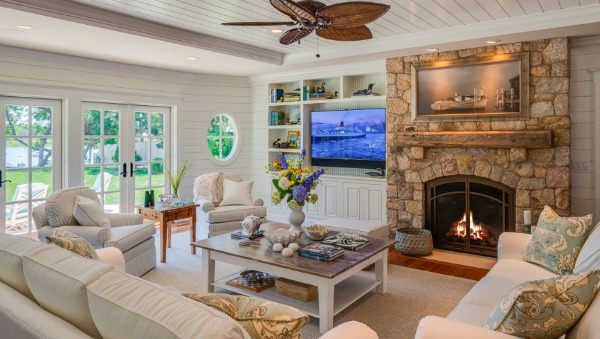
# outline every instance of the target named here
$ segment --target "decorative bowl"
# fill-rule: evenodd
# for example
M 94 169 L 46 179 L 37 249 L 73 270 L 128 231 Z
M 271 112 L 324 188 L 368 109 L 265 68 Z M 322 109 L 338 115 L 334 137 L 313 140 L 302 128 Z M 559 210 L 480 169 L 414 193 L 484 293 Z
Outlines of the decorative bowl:
M 317 241 L 321 240 L 328 234 L 328 230 L 327 227 L 319 225 L 311 225 L 313 226 L 308 226 L 304 228 L 304 234 L 310 238 L 311 239 Z
M 299 232 L 295 232 L 284 229 L 278 229 L 274 231 L 265 232 L 265 238 L 273 244 L 280 243 L 285 247 L 290 243 L 296 240 L 300 234 Z
M 258 282 L 264 280 L 268 275 L 267 273 L 253 270 L 246 270 L 240 273 L 241 278 L 242 277 L 248 282 Z

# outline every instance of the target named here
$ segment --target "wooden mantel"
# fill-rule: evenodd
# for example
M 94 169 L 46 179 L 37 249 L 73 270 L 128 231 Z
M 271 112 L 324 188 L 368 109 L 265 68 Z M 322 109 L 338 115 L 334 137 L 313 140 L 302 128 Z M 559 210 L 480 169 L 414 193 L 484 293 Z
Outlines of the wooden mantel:
M 552 146 L 551 135 L 551 131 L 483 131 L 467 132 L 396 132 L 393 137 L 393 145 L 407 147 L 452 147 L 485 148 L 548 148 Z

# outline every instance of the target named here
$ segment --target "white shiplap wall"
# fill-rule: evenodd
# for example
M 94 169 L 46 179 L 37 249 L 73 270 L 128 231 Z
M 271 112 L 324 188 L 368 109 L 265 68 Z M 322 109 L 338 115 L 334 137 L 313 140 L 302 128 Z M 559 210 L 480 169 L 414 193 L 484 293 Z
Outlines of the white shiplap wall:
M 175 158 L 178 163 L 188 160 L 193 162 L 194 167 L 185 177 L 181 192 L 184 199 L 192 199 L 193 179 L 198 175 L 218 170 L 235 172 L 248 179 L 252 174 L 252 161 L 254 125 L 251 112 L 251 90 L 248 78 L 198 75 L 87 59 L 0 46 L 0 95 L 10 95 L 59 98 L 64 101 L 63 118 L 67 139 L 64 146 L 67 164 L 63 182 L 64 187 L 82 184 L 80 160 L 77 155 L 82 154 L 81 137 L 81 100 L 168 106 L 173 107 L 173 141 L 176 146 Z M 215 113 L 228 113 L 234 117 L 241 134 L 241 150 L 236 160 L 225 166 L 220 166 L 210 161 L 205 139 L 208 122 Z
M 570 114 L 572 126 L 571 135 L 572 187 L 571 199 L 572 207 L 572 214 L 578 215 L 594 213 L 596 223 L 600 219 L 599 208 L 597 207 L 600 202 L 595 200 L 595 192 L 596 188 L 595 177 L 598 173 L 596 160 L 594 155 L 596 147 L 600 147 L 595 132 L 595 125 L 600 113 L 594 106 L 595 97 L 598 93 L 594 85 L 594 78 L 593 69 L 600 70 L 600 37 L 571 39 L 571 51 Z

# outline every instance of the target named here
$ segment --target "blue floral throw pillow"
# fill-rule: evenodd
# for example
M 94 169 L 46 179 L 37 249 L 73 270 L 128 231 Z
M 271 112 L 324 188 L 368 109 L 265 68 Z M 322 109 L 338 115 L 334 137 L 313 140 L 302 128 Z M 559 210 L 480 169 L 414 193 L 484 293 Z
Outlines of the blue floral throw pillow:
M 557 274 L 562 275 L 573 273 L 573 269 L 580 251 L 590 232 L 592 219 L 592 214 L 581 217 L 561 217 L 552 210 L 549 206 L 546 205 L 539 218 L 537 226 L 527 247 L 524 256 L 525 261 L 539 265 Z
M 600 270 L 590 271 L 553 278 L 522 283 L 509 292 L 496 307 L 485 324 L 484 328 L 524 338 L 558 338 L 568 331 L 583 315 L 591 303 L 597 291 L 600 278 Z

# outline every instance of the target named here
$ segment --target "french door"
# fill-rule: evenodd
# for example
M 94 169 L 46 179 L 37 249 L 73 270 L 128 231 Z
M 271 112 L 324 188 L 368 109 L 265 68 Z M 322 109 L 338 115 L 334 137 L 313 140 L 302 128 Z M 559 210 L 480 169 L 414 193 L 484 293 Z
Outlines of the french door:
M 61 100 L 56 100 L 0 96 L 0 120 L 4 122 L 5 128 L 0 129 L 0 140 L 4 140 L 0 146 L 0 217 L 3 222 L 0 227 L 0 233 L 14 234 L 31 232 L 34 228 L 31 212 L 33 208 L 44 202 L 54 189 L 61 189 Z
M 82 104 L 83 116 L 83 171 L 84 185 L 91 187 L 97 192 L 107 212 L 132 212 L 135 204 L 144 204 L 144 191 L 153 190 L 156 197 L 162 193 L 170 193 L 170 188 L 164 170 L 170 160 L 170 108 L 164 107 L 142 106 L 86 102 Z

